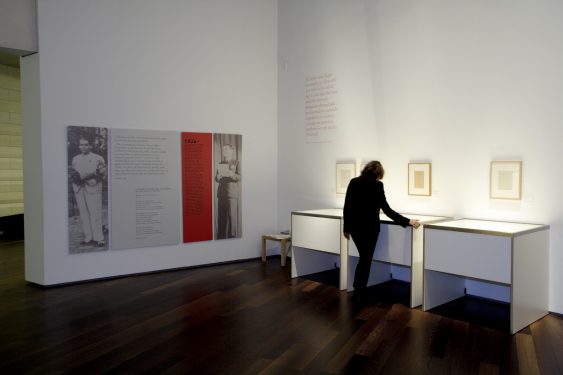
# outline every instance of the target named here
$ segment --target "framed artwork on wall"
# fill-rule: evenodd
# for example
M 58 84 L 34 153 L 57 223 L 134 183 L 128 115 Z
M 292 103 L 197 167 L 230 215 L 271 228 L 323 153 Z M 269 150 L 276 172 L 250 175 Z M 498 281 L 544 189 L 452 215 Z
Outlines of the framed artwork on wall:
M 408 163 L 408 195 L 427 196 L 431 196 L 431 163 Z
M 522 161 L 491 161 L 490 168 L 490 199 L 499 199 L 520 200 L 521 198 L 522 182 Z
M 356 171 L 356 163 L 336 163 L 336 194 L 345 194 L 349 183 L 351 179 L 355 177 Z

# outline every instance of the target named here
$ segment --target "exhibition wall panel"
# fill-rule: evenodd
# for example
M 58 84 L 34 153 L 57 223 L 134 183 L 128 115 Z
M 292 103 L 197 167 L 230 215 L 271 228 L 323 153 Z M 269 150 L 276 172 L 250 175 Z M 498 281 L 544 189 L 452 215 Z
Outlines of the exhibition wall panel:
M 186 132 L 182 134 L 182 169 L 183 233 L 183 242 L 190 242 L 207 241 L 213 239 L 213 188 L 212 190 L 213 176 L 212 165 L 213 161 L 212 152 L 212 133 L 192 133 Z

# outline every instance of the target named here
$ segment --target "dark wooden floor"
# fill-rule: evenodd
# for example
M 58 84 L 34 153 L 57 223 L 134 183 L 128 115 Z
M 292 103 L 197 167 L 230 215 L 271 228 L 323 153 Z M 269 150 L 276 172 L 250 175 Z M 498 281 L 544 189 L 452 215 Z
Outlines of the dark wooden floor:
M 131 277 L 46 289 L 27 285 L 23 279 L 23 242 L 0 244 L 0 374 L 38 373 L 65 373 L 88 374 L 100 373 L 195 374 L 321 374 L 338 373 L 361 374 L 493 374 L 522 373 L 563 374 L 563 318 L 551 314 L 515 335 L 510 335 L 501 325 L 489 327 L 478 320 L 467 319 L 463 306 L 475 306 L 479 301 L 459 302 L 448 311 L 423 312 L 394 301 L 392 295 L 376 288 L 370 305 L 358 311 L 353 308 L 349 295 L 330 284 L 302 278 L 291 280 L 288 267 L 281 270 L 278 258 L 269 259 L 266 264 L 256 261 Z M 501 306 L 495 314 L 501 321 L 505 310 Z

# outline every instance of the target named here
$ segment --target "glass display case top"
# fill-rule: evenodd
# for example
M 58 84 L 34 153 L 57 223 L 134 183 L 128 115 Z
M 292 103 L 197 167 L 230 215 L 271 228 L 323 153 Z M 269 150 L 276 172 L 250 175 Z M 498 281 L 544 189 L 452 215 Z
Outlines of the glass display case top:
M 343 210 L 340 208 L 333 208 L 329 209 L 322 209 L 310 210 L 296 211 L 292 212 L 292 214 L 308 216 L 324 217 L 329 218 L 334 218 L 341 219 L 343 216 Z M 407 217 L 411 219 L 417 219 L 423 224 L 436 222 L 451 219 L 447 217 L 423 215 L 415 214 L 407 214 L 401 213 L 402 215 Z M 391 219 L 383 213 L 380 213 L 380 221 L 384 223 L 394 223 Z
M 550 228 L 549 226 L 540 224 L 515 223 L 509 222 L 470 219 L 460 219 L 458 220 L 446 221 L 432 224 L 427 226 L 427 228 L 444 229 L 457 231 L 483 233 L 484 234 L 493 234 L 509 236 L 526 233 Z

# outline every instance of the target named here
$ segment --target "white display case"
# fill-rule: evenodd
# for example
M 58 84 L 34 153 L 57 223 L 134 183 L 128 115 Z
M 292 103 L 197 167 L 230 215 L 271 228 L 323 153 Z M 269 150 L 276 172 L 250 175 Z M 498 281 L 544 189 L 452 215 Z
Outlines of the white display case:
M 329 270 L 339 265 L 340 271 L 339 288 L 343 290 L 347 289 L 347 282 L 348 242 L 343 235 L 343 214 L 342 209 L 323 209 L 319 210 L 298 211 L 292 212 L 291 225 L 292 240 L 291 273 L 292 278 Z
M 352 290 L 351 286 L 359 255 L 353 241 L 348 241 L 343 235 L 343 209 L 322 209 L 318 210 L 296 211 L 292 213 L 292 278 L 333 269 L 339 265 L 340 272 L 339 285 L 341 290 Z M 422 304 L 423 232 L 421 228 L 412 232 L 412 227 L 403 228 L 395 223 L 383 213 L 381 217 L 381 228 L 368 285 L 373 285 L 389 280 L 391 274 L 411 283 L 411 306 L 418 306 Z M 405 214 L 409 218 L 419 219 L 423 224 L 449 219 L 445 217 Z
M 412 214 L 401 214 L 411 219 L 418 219 L 422 226 L 416 230 L 411 226 L 404 228 L 382 213 L 380 219 L 380 232 L 373 258 L 373 261 L 368 282 L 368 286 L 379 284 L 394 279 L 410 282 L 410 307 L 416 307 L 422 305 L 423 299 L 423 264 L 424 254 L 423 250 L 424 238 L 423 226 L 451 219 L 447 217 Z M 348 281 L 349 290 L 353 290 L 352 285 L 355 271 L 359 258 L 359 254 L 354 242 L 349 240 Z
M 424 229 L 424 294 L 423 311 L 427 310 L 464 296 L 467 283 L 475 280 L 489 285 L 493 288 L 504 287 L 509 290 L 510 316 L 510 332 L 515 333 L 548 313 L 549 281 L 549 226 L 543 225 L 463 219 L 426 225 Z

